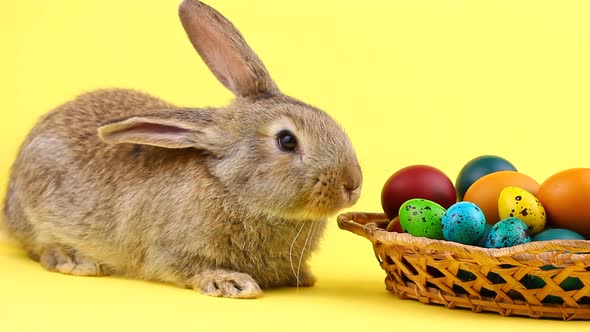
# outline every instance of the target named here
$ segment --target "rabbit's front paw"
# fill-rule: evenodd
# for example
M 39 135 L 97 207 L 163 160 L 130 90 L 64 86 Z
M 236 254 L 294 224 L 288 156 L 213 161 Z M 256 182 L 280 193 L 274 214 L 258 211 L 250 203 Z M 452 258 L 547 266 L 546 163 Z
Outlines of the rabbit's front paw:
M 76 251 L 72 249 L 57 245 L 52 245 L 45 248 L 40 255 L 40 262 L 43 267 L 51 271 L 57 271 L 64 274 L 68 274 L 80 276 L 94 276 L 107 275 L 108 273 L 105 268 L 105 267 L 85 257 Z
M 210 270 L 199 274 L 196 281 L 198 289 L 205 295 L 220 297 L 253 299 L 260 297 L 263 293 L 257 282 L 248 274 L 225 270 Z

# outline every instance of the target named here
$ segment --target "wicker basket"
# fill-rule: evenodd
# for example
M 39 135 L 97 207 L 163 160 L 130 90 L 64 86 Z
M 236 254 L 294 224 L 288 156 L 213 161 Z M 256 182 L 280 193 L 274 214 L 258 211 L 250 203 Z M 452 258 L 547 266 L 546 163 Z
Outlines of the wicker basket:
M 437 304 L 452 308 L 464 308 L 479 312 L 496 312 L 503 316 L 527 316 L 533 318 L 548 318 L 568 320 L 590 319 L 590 254 L 590 241 L 578 240 L 566 240 L 538 241 L 502 249 L 489 249 L 446 241 L 413 236 L 406 233 L 389 232 L 384 229 L 389 221 L 384 214 L 351 212 L 339 215 L 337 220 L 340 228 L 364 237 L 371 241 L 377 260 L 386 273 L 385 284 L 387 290 L 402 298 L 414 299 L 426 304 Z

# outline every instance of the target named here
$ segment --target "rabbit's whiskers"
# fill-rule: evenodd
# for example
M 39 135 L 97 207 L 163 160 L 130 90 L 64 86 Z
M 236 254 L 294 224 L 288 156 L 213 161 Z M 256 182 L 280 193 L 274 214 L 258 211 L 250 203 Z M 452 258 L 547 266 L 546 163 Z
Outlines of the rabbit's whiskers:
M 310 200 L 308 200 L 304 214 L 304 219 L 316 219 L 328 216 L 331 212 L 325 205 L 325 200 L 322 194 L 314 194 Z
M 294 238 L 291 244 L 289 254 L 290 264 L 293 274 L 296 279 L 296 282 L 298 286 L 299 284 L 299 271 L 295 271 L 295 268 L 293 260 L 294 248 L 295 243 L 307 222 L 307 220 L 302 223 L 302 224 Z
M 302 248 L 298 264 L 296 280 L 297 278 L 297 289 L 299 288 L 300 282 L 300 271 L 304 253 L 309 242 L 311 247 L 311 240 L 310 242 L 311 235 L 317 227 L 318 223 L 314 222 L 312 222 L 309 228 L 309 230 L 307 234 L 306 239 Z

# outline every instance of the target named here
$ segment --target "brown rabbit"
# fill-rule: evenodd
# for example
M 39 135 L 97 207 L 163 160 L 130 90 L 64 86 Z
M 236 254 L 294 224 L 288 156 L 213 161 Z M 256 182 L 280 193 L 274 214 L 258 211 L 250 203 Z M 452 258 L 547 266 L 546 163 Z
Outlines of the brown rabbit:
M 185 0 L 179 7 L 180 19 L 194 47 L 219 81 L 237 96 L 226 108 L 180 108 L 143 93 L 127 90 L 100 90 L 82 95 L 42 117 L 24 141 L 13 167 L 4 209 L 6 226 L 32 258 L 38 260 L 46 269 L 67 274 L 91 276 L 114 274 L 173 283 L 198 290 L 207 295 L 254 299 L 262 294 L 261 288 L 288 286 L 310 286 L 315 283 L 307 262 L 326 226 L 327 218 L 357 202 L 361 190 L 362 174 L 353 148 L 344 131 L 330 116 L 318 109 L 281 93 L 260 60 L 233 25 L 214 9 L 195 0 Z

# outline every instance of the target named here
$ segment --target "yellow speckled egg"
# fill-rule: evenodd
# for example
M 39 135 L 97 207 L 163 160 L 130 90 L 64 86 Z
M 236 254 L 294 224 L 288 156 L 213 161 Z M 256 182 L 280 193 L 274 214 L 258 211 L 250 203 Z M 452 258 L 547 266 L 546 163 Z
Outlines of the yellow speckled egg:
M 471 185 L 466 192 L 463 200 L 474 203 L 481 208 L 485 215 L 487 224 L 494 224 L 501 220 L 498 213 L 498 203 L 499 195 L 504 188 L 511 186 L 522 188 L 535 195 L 539 189 L 539 183 L 531 177 L 522 173 L 514 171 L 496 171 L 480 178 Z
M 501 219 L 513 217 L 517 218 L 523 221 L 527 226 L 531 235 L 534 235 L 540 232 L 545 228 L 546 220 L 546 215 L 545 210 L 541 202 L 531 193 L 519 187 L 514 186 L 510 186 L 503 189 L 500 194 L 498 201 L 498 211 Z

